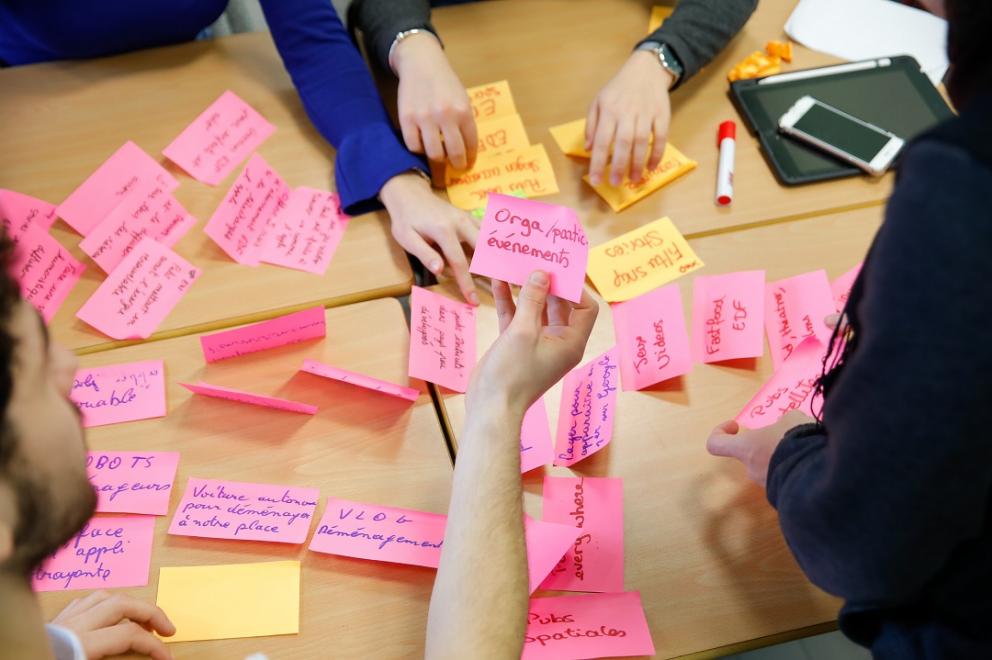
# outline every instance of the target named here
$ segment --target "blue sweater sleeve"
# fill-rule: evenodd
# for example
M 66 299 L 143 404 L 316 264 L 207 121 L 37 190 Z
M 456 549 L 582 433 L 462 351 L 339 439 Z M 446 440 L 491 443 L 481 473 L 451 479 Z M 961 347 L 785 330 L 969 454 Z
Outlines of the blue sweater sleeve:
M 262 0 L 261 4 L 277 48 L 296 87 L 309 117 L 319 131 L 336 149 L 335 177 L 344 212 L 354 215 L 381 208 L 376 197 L 384 183 L 395 175 L 415 168 L 426 172 L 425 164 L 403 146 L 389 120 L 365 63 L 347 33 L 329 0 Z

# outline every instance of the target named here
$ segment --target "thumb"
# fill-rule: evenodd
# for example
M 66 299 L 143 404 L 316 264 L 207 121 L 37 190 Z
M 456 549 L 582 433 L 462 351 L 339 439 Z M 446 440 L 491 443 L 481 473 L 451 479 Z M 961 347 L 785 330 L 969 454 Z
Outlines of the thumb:
M 550 281 L 547 273 L 539 270 L 533 272 L 521 289 L 517 303 L 517 310 L 513 323 L 520 323 L 529 328 L 539 330 L 542 324 L 543 314 L 547 298 Z
M 738 457 L 741 451 L 741 446 L 740 439 L 738 435 L 739 429 L 739 424 L 735 421 L 731 420 L 723 423 L 716 427 L 711 433 L 707 441 L 707 449 L 713 456 Z

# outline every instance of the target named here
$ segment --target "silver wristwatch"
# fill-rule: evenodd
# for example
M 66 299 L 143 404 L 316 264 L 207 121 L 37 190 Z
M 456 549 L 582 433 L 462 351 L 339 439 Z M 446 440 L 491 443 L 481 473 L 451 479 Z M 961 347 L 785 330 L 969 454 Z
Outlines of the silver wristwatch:
M 651 52 L 657 57 L 661 66 L 672 75 L 673 79 L 671 87 L 677 85 L 684 73 L 684 69 L 676 56 L 667 44 L 654 41 L 644 41 L 634 50 Z

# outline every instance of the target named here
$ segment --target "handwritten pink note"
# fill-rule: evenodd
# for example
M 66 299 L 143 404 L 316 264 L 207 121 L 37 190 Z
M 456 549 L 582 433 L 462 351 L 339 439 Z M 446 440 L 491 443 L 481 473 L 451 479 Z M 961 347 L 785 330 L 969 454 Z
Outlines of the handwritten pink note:
M 129 190 L 142 181 L 156 181 L 171 191 L 176 189 L 179 183 L 167 170 L 133 142 L 128 141 L 113 154 L 65 200 L 56 209 L 57 214 L 84 237 L 112 210 L 118 205 Z
M 538 467 L 552 463 L 554 459 L 554 448 L 550 433 L 549 424 L 545 403 L 543 397 L 537 400 L 526 412 L 522 423 L 520 447 L 521 473 L 525 473 Z
M 46 560 L 32 575 L 32 586 L 35 591 L 63 591 L 145 586 L 148 582 L 155 518 L 151 516 L 98 516 L 93 518 L 75 535 L 53 555 Z
M 326 509 L 308 548 L 316 552 L 373 560 L 437 568 L 439 562 L 447 518 L 443 515 L 413 510 L 376 505 L 328 497 Z
M 28 195 L 11 190 L 0 188 L 0 216 L 8 219 L 15 225 L 22 227 L 33 226 L 48 231 L 57 218 L 55 205 Z
M 533 270 L 542 270 L 550 274 L 550 293 L 573 302 L 580 301 L 585 277 L 589 247 L 587 238 L 575 212 L 569 208 L 506 195 L 491 193 L 489 197 L 469 272 L 520 285 L 524 284 Z
M 564 378 L 556 437 L 555 465 L 570 466 L 597 452 L 608 444 L 612 438 L 618 380 L 618 350 L 614 348 L 571 372 Z
M 655 649 L 638 592 L 617 593 L 535 598 L 530 601 L 522 660 L 559 660 L 563 658 L 581 659 L 605 657 L 654 656 Z
M 337 194 L 301 186 L 291 192 L 286 206 L 274 216 L 271 227 L 260 253 L 260 261 L 320 275 L 324 275 L 343 236 L 349 220 L 348 216 L 340 215 L 340 201 Z
M 744 271 L 712 276 L 696 276 L 693 285 L 693 311 L 692 332 L 693 352 L 697 362 L 712 363 L 736 359 L 758 357 L 764 353 L 764 319 L 765 271 Z
M 819 397 L 814 397 L 817 382 L 823 371 L 823 358 L 826 348 L 814 336 L 804 340 L 736 417 L 736 421 L 742 426 L 753 429 L 763 428 L 776 422 L 789 411 L 798 410 L 812 416 L 821 409 L 822 401 Z
M 210 363 L 241 356 L 269 349 L 297 343 L 326 336 L 326 321 L 323 307 L 318 306 L 273 319 L 231 330 L 201 336 L 200 341 L 205 360 Z
M 300 371 L 321 377 L 354 385 L 410 401 L 415 402 L 421 394 L 419 390 L 399 385 L 361 374 L 321 363 L 311 359 L 306 359 Z
M 579 477 L 575 478 L 545 476 L 543 492 L 543 517 L 545 521 L 567 524 L 579 529 L 573 545 L 557 564 L 542 585 L 543 589 L 590 592 L 620 592 L 624 586 L 624 548 L 623 481 L 618 478 Z
M 275 128 L 250 106 L 228 89 L 203 112 L 163 150 L 163 154 L 197 180 L 210 185 L 217 185 L 231 173 L 247 156 L 253 152 L 274 132 Z
M 846 305 L 850 295 L 851 290 L 863 266 L 863 261 L 836 279 L 831 284 L 831 290 L 835 300 L 836 306 L 838 312 L 842 311 Z
M 476 309 L 470 305 L 456 301 L 417 286 L 413 286 L 410 299 L 411 321 L 411 332 L 408 375 L 440 385 L 457 392 L 465 392 L 476 361 Z
M 89 451 L 86 463 L 88 477 L 98 496 L 97 511 L 103 513 L 127 513 L 157 515 L 167 515 L 173 483 L 180 456 L 179 452 L 139 452 Z
M 680 290 L 678 285 L 668 285 L 624 302 L 615 303 L 610 306 L 612 313 L 623 387 L 625 391 L 638 390 L 687 373 L 691 370 L 692 364 Z
M 266 541 L 299 544 L 306 540 L 319 498 L 319 489 L 313 488 L 190 478 L 167 533 L 171 535 L 254 541 Z
M 826 316 L 836 313 L 836 305 L 825 270 L 818 270 L 766 284 L 765 321 L 774 366 L 776 371 L 805 338 L 814 337 L 826 346 L 832 331 L 824 323 Z
M 93 427 L 137 420 L 164 417 L 166 413 L 165 370 L 163 360 L 146 361 L 80 369 L 76 372 L 69 396 L 82 413 L 84 427 Z
M 203 382 L 199 382 L 194 384 L 178 383 L 183 387 L 195 394 L 246 404 L 297 413 L 312 415 L 316 414 L 318 410 L 317 406 L 300 402 L 247 392 L 215 385 L 211 385 Z
M 236 179 L 205 227 L 204 232 L 235 261 L 244 265 L 257 266 L 276 214 L 285 206 L 290 194 L 289 187 L 259 154 L 254 154 Z
M 524 530 L 528 568 L 529 592 L 532 593 L 537 589 L 574 543 L 579 532 L 573 525 L 536 520 L 524 515 Z
M 19 283 L 22 296 L 40 312 L 46 323 L 50 322 L 81 277 L 86 267 L 43 228 L 27 222 L 18 222 L 5 214 L 4 210 L 0 208 L 0 218 L 15 246 L 15 256 L 10 268 L 10 274 Z
M 97 290 L 76 314 L 78 318 L 114 339 L 146 339 L 152 334 L 199 277 L 202 272 L 164 245 L 146 236 L 107 277 Z

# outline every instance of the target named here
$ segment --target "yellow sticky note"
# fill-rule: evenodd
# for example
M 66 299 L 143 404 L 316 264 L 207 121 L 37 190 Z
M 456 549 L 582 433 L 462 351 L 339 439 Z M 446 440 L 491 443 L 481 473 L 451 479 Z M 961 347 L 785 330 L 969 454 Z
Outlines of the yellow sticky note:
M 530 144 L 525 128 L 519 115 L 517 113 L 477 122 L 478 146 L 478 153 L 479 157 L 495 155 L 515 149 L 527 148 Z
M 559 188 L 547 153 L 542 143 L 496 156 L 478 159 L 471 171 L 462 173 L 450 172 L 446 173 L 446 183 L 449 199 L 453 205 L 466 210 L 471 210 L 485 205 L 489 193 L 517 194 L 528 198 L 558 193 Z
M 174 567 L 160 568 L 157 602 L 176 626 L 177 635 L 162 639 L 168 642 L 240 638 L 299 633 L 300 561 L 278 561 L 260 563 Z
M 662 24 L 673 12 L 674 8 L 669 6 L 653 6 L 649 22 L 648 34 L 649 35 L 659 28 Z
M 483 120 L 517 113 L 508 81 L 504 80 L 492 83 L 469 88 L 466 90 L 470 100 L 476 120 Z
M 589 250 L 587 274 L 606 301 L 611 302 L 625 301 L 653 290 L 703 266 L 702 262 L 668 216 L 664 217 Z
M 695 168 L 697 164 L 694 160 L 688 158 L 670 143 L 667 143 L 662 160 L 656 168 L 646 173 L 644 180 L 639 184 L 635 184 L 626 179 L 621 185 L 614 187 L 607 182 L 608 172 L 604 175 L 604 182 L 592 188 L 610 205 L 613 210 L 618 212 L 645 197 L 682 175 Z M 592 185 L 589 181 L 588 175 L 584 175 L 583 180 Z
M 549 129 L 554 139 L 563 152 L 567 155 L 587 158 L 591 158 L 591 153 L 585 149 L 585 135 L 586 121 L 584 118 L 554 126 Z

